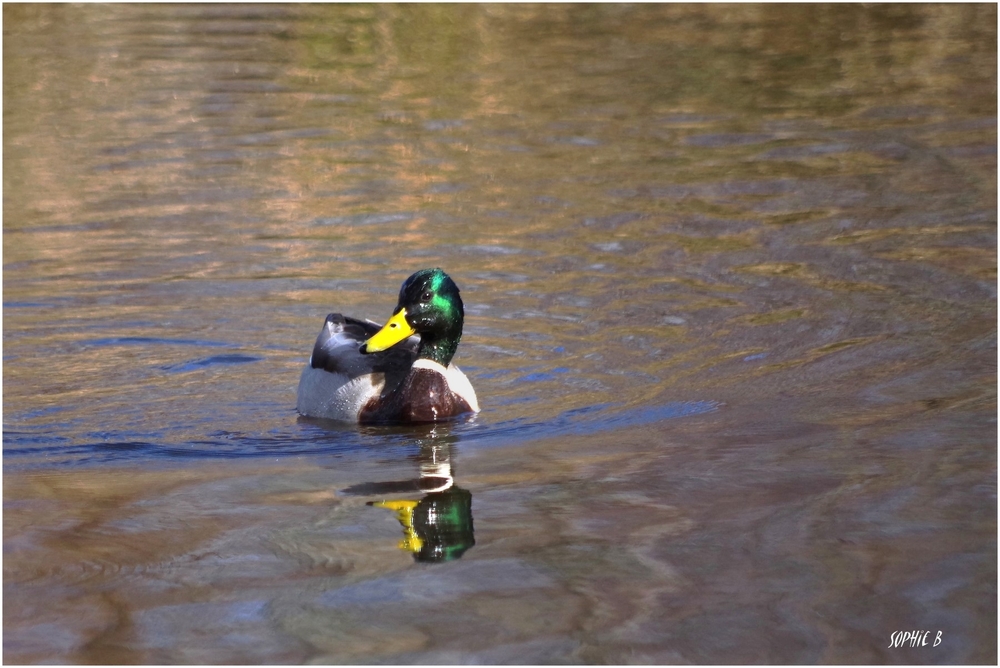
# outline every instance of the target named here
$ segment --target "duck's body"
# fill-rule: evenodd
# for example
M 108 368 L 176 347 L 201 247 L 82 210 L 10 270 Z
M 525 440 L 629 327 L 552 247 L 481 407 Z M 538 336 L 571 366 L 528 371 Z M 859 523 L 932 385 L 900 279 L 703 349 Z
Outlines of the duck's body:
M 404 282 L 395 314 L 385 326 L 336 314 L 328 315 L 298 385 L 297 408 L 302 415 L 361 423 L 408 423 L 435 422 L 479 410 L 476 394 L 466 376 L 450 362 L 460 339 L 464 313 L 457 287 L 440 269 L 419 271 Z

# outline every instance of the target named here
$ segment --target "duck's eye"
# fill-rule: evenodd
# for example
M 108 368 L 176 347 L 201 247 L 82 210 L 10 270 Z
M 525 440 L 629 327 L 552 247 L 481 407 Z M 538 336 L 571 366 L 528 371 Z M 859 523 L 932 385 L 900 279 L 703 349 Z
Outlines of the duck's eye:
M 425 292 L 420 296 L 420 301 L 424 303 L 428 303 L 430 302 L 432 298 L 432 294 L 429 292 Z

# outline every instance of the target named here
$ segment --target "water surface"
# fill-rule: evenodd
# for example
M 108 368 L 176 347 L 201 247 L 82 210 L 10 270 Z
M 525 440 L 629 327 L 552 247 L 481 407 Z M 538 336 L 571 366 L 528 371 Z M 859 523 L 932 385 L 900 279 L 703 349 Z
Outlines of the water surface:
M 3 275 L 4 657 L 5 662 L 198 663 L 674 663 L 996 663 L 996 6 L 12 5 L 4 7 L 4 162 Z M 462 289 L 467 327 L 456 360 L 477 388 L 483 411 L 470 421 L 419 429 L 360 428 L 298 418 L 294 409 L 297 377 L 328 311 L 385 321 L 404 277 L 431 265 L 446 268 Z M 890 648 L 894 631 L 942 631 L 938 647 Z

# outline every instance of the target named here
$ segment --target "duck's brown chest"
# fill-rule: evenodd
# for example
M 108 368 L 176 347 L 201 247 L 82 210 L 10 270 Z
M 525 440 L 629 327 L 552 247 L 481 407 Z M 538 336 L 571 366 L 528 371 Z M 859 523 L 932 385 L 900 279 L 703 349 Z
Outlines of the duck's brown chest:
M 467 401 L 451 390 L 445 377 L 433 370 L 422 368 L 413 368 L 400 385 L 392 392 L 370 400 L 362 409 L 358 421 L 366 423 L 383 423 L 387 422 L 416 423 L 434 422 L 450 418 L 473 411 Z

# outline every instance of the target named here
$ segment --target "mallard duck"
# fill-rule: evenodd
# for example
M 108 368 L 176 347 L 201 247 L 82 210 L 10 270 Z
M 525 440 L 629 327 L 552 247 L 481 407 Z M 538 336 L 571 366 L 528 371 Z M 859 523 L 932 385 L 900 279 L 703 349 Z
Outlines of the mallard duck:
M 466 376 L 451 362 L 462 335 L 464 310 L 458 287 L 442 269 L 425 269 L 415 273 L 402 284 L 397 305 L 392 316 L 384 326 L 334 313 L 328 315 L 300 379 L 297 394 L 297 409 L 302 415 L 361 423 L 411 423 L 436 422 L 479 410 L 476 394 Z

